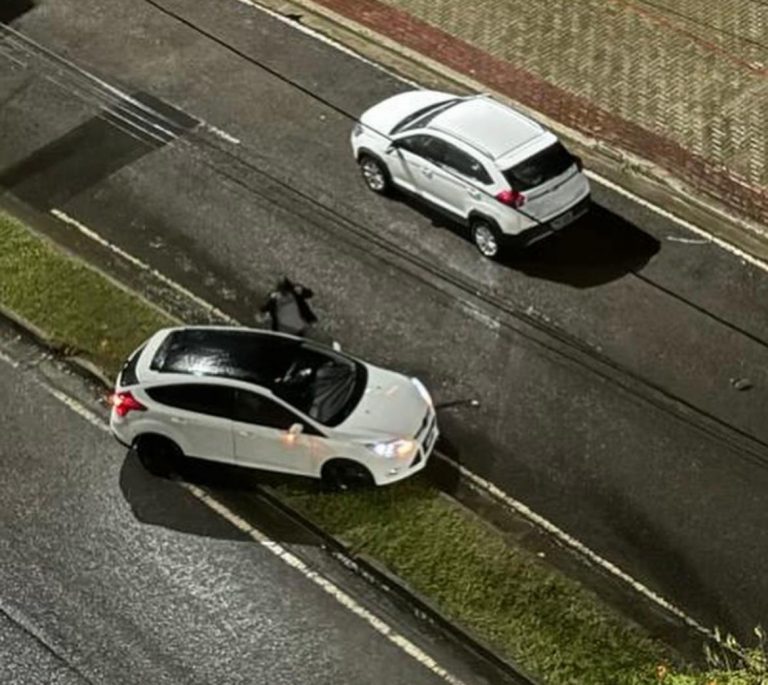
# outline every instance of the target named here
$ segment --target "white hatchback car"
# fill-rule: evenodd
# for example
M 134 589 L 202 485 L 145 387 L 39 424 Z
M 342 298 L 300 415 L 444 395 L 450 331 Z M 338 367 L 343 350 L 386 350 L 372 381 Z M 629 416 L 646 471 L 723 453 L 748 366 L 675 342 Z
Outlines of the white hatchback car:
M 120 372 L 112 398 L 110 426 L 115 437 L 126 446 L 135 447 L 143 463 L 154 473 L 164 472 L 184 455 L 249 467 L 321 478 L 337 487 L 394 483 L 423 469 L 438 437 L 435 412 L 429 393 L 419 380 L 377 367 L 308 340 L 284 334 L 243 328 L 205 326 L 161 329 L 129 357 Z
M 419 90 L 406 92 L 389 98 L 365 112 L 352 131 L 352 147 L 366 183 L 371 190 L 384 195 L 394 186 L 411 193 L 469 226 L 474 243 L 483 255 L 496 258 L 504 244 L 520 246 L 528 245 L 572 223 L 589 209 L 590 188 L 579 159 L 570 154 L 553 134 L 528 117 L 484 95 L 461 97 L 437 91 Z

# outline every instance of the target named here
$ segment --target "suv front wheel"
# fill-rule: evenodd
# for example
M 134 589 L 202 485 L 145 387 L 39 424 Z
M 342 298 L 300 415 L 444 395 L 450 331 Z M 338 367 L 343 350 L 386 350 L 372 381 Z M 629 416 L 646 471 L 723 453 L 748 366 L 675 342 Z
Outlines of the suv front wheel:
M 367 154 L 361 154 L 358 160 L 359 167 L 364 180 L 368 188 L 374 192 L 383 195 L 388 194 L 391 190 L 391 179 L 387 168 L 383 162 L 372 156 Z

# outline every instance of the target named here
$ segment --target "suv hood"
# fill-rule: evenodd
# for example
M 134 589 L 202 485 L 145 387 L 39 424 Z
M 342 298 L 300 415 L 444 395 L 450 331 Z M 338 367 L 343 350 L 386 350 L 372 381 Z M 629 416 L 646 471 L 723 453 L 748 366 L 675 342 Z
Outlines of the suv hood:
M 378 133 L 388 135 L 395 126 L 407 116 L 421 109 L 437 103 L 455 99 L 456 95 L 437 91 L 417 90 L 399 94 L 385 100 L 364 112 L 360 118 L 360 122 L 365 126 L 369 127 Z
M 350 416 L 334 429 L 360 439 L 413 438 L 421 426 L 429 407 L 412 381 L 406 376 L 366 364 L 368 372 L 368 384 L 360 401 Z

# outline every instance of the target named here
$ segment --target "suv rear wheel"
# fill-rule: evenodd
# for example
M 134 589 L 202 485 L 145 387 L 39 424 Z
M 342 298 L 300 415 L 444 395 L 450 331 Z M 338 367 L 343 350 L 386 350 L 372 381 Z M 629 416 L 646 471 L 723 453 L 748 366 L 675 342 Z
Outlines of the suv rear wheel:
M 497 258 L 501 250 L 501 233 L 491 222 L 485 219 L 477 218 L 471 221 L 471 229 L 472 239 L 475 245 L 482 255 L 488 258 L 493 259 Z
M 364 180 L 368 188 L 378 194 L 385 195 L 391 192 L 392 186 L 388 170 L 385 164 L 373 156 L 366 154 L 362 154 L 358 160 L 359 167 Z

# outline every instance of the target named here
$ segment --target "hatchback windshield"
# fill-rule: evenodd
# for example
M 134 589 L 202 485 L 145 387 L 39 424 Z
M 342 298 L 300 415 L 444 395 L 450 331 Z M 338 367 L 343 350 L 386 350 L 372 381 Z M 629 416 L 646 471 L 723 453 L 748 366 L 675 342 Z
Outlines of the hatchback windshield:
M 292 363 L 279 377 L 274 379 L 271 388 L 277 396 L 320 423 L 329 426 L 336 426 L 349 416 L 361 398 L 366 382 L 366 372 L 363 366 L 347 358 L 315 349 L 308 345 L 301 345 L 297 350 Z
M 574 158 L 560 143 L 555 143 L 520 163 L 503 172 L 506 179 L 514 190 L 523 191 L 536 187 L 562 174 L 575 163 Z

